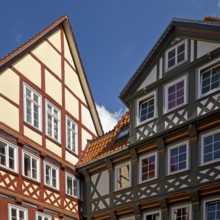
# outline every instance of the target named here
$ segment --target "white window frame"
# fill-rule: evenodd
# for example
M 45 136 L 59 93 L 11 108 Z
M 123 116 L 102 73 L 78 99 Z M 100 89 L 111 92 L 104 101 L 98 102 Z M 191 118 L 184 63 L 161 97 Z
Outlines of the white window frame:
M 59 142 L 60 144 L 61 136 L 61 113 L 60 109 L 57 108 L 57 107 L 47 100 L 45 102 L 46 108 L 45 106 L 46 124 L 46 135 L 51 138 L 57 142 Z M 58 113 L 58 117 L 55 117 L 53 112 L 50 114 L 52 118 L 51 135 L 48 132 L 48 105 L 50 105 L 52 109 L 52 111 L 56 110 Z M 55 135 L 54 128 L 54 119 L 57 120 L 58 131 L 57 132 L 58 137 L 57 139 L 53 136 Z
M 132 216 L 129 216 L 125 217 L 119 218 L 119 220 L 134 220 L 136 219 Z
M 22 175 L 30 179 L 40 182 L 40 158 L 26 151 L 22 150 Z M 31 174 L 30 176 L 26 176 L 25 173 L 25 165 L 24 161 L 25 157 L 25 154 L 29 156 L 30 158 L 30 170 Z M 36 179 L 32 177 L 33 173 L 31 172 L 33 171 L 32 166 L 32 160 L 35 159 L 37 163 L 37 170 L 36 168 L 37 173 L 37 177 Z
M 42 220 L 45 220 L 45 218 L 48 218 L 48 220 L 52 220 L 52 217 L 48 215 L 38 212 L 36 212 L 36 218 L 34 219 L 38 220 L 38 217 L 42 217 Z
M 8 219 L 11 220 L 12 220 L 12 216 L 11 209 L 13 209 L 11 208 L 16 209 L 16 213 L 20 212 L 18 211 L 23 211 L 24 213 L 24 220 L 28 220 L 28 210 L 25 208 L 11 204 L 8 204 Z M 21 219 L 19 218 L 17 218 L 17 220 Z
M 215 60 L 205 65 L 201 66 L 198 70 L 198 99 L 206 96 L 215 92 L 216 91 L 220 90 L 220 87 L 209 91 L 209 92 L 202 94 L 202 80 L 201 73 L 203 69 L 208 69 L 206 70 L 213 69 L 215 67 L 220 65 L 220 59 L 216 59 L 218 60 Z
M 161 219 L 161 211 L 158 210 L 158 211 L 144 212 L 143 215 L 143 220 L 145 220 L 146 217 L 150 215 L 157 214 L 159 214 L 159 219 Z
M 9 142 L 4 140 L 5 139 L 0 138 L 0 141 L 4 143 L 5 145 L 6 143 L 6 156 L 5 154 L 6 165 L 2 165 L 0 162 L 0 167 L 3 167 L 9 170 L 11 170 L 17 173 L 18 171 L 18 147 L 14 145 Z M 13 148 L 14 150 L 14 167 L 15 169 L 10 168 L 9 165 L 9 147 Z
M 115 191 L 121 190 L 124 189 L 131 187 L 132 176 L 130 175 L 132 175 L 131 170 L 131 162 L 129 161 L 130 162 L 126 162 L 115 166 Z M 129 165 L 127 166 L 129 166 L 129 185 L 126 187 L 118 188 L 118 182 L 117 184 L 118 180 L 118 173 L 119 169 L 125 166 Z
M 172 175 L 174 174 L 183 172 L 189 169 L 189 143 L 188 141 L 184 141 L 168 147 L 168 165 L 167 169 L 168 171 L 168 175 Z M 186 168 L 180 170 L 174 171 L 172 172 L 170 168 L 171 164 L 170 165 L 171 150 L 179 147 L 183 145 L 186 145 Z
M 189 219 L 187 220 L 192 220 L 193 219 L 192 216 L 192 205 L 190 204 L 184 204 L 186 205 L 173 206 L 171 209 L 171 218 L 169 219 L 174 220 L 176 219 L 173 218 L 174 214 L 174 210 L 178 209 L 187 208 L 188 206 L 189 210 Z
M 68 173 L 65 173 L 65 183 L 66 189 L 65 191 L 67 195 L 77 198 L 80 198 L 80 183 L 79 179 L 75 177 L 75 176 Z M 74 195 L 74 187 L 72 184 L 72 190 L 73 194 L 70 194 L 68 191 L 67 182 L 67 178 L 69 177 L 73 180 L 71 181 L 76 181 L 77 186 L 76 191 L 77 191 L 77 195 Z
M 165 54 L 165 71 L 168 71 L 173 68 L 181 64 L 182 63 L 186 62 L 188 58 L 188 44 L 187 40 L 181 40 L 181 41 L 174 45 L 168 49 L 167 50 Z M 184 44 L 185 44 L 185 49 L 184 60 L 183 60 L 178 63 L 177 62 L 177 56 L 176 51 L 178 46 L 179 47 L 180 45 Z M 168 53 L 173 50 L 174 48 L 175 50 L 175 64 L 170 67 L 168 67 Z
M 151 181 L 158 178 L 158 156 L 157 152 L 155 152 L 145 155 L 141 156 L 139 159 L 139 183 L 144 183 L 150 181 Z M 142 161 L 147 158 L 151 157 L 154 156 L 155 156 L 155 177 L 147 179 L 148 180 L 142 180 Z
M 187 89 L 187 77 L 185 74 L 184 76 L 173 81 L 165 85 L 165 108 L 164 113 L 166 113 L 177 109 L 182 107 L 182 106 L 186 105 L 188 101 L 187 92 L 186 87 Z M 172 86 L 177 84 L 178 83 L 182 81 L 184 81 L 184 103 L 181 104 L 170 109 L 168 107 L 168 88 Z
M 137 112 L 136 122 L 138 122 L 135 124 L 139 125 L 143 124 L 152 120 L 156 118 L 157 116 L 157 94 L 155 90 L 154 92 L 152 92 L 137 100 L 136 110 Z M 143 121 L 140 121 L 140 112 L 141 108 L 140 107 L 140 103 L 143 102 L 150 100 L 152 97 L 154 100 L 154 113 L 153 117 L 147 119 Z
M 42 129 L 42 96 L 37 92 L 25 83 L 23 85 L 23 94 L 24 110 L 24 121 L 33 127 L 39 130 L 40 132 Z M 38 127 L 34 125 L 34 109 L 33 111 L 34 105 L 37 105 L 39 109 L 38 126 Z M 27 119 L 27 115 L 26 108 L 27 104 L 27 100 L 28 98 L 31 103 L 31 122 L 28 122 Z M 28 88 L 31 92 L 32 99 L 31 97 L 31 99 L 27 97 L 26 96 L 26 88 Z M 34 94 L 38 96 L 38 103 L 33 100 L 33 96 Z
M 59 168 L 53 165 L 52 164 L 45 161 L 44 164 L 44 183 L 45 185 L 57 190 L 61 189 L 60 188 L 60 184 L 59 180 L 60 180 Z M 47 184 L 46 181 L 46 166 L 48 166 L 52 169 L 56 171 L 56 186 L 55 188 L 52 184 L 52 174 L 50 174 L 50 184 Z
M 73 152 L 78 155 L 78 127 L 77 123 L 73 121 L 70 117 L 66 116 L 66 148 L 72 151 Z M 71 144 L 70 142 L 71 147 L 68 147 L 68 130 L 70 130 L 71 134 L 70 140 Z M 73 132 L 75 135 L 75 144 L 74 142 L 73 144 L 72 136 Z M 71 127 L 68 127 L 68 121 L 69 121 L 71 125 L 70 125 Z M 72 129 L 72 124 L 73 125 L 75 126 L 75 130 Z M 72 145 L 74 144 L 75 146 L 75 150 L 74 151 Z
M 212 135 L 217 134 L 215 133 L 220 133 L 220 129 L 216 129 L 216 130 L 208 132 L 202 135 L 201 136 L 201 165 L 205 165 L 213 163 L 220 161 L 220 159 L 217 159 L 206 162 L 204 162 L 204 138 L 209 136 Z
M 207 200 L 204 200 L 203 203 L 203 216 L 202 214 L 203 218 L 202 220 L 207 220 L 206 216 L 207 212 L 207 206 L 206 208 L 207 204 L 211 203 L 220 202 L 220 196 L 219 198 L 215 198 Z

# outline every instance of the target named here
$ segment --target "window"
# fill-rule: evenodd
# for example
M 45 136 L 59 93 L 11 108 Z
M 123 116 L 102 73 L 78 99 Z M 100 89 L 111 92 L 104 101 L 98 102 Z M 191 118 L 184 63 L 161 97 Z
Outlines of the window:
M 185 76 L 175 81 L 170 83 L 165 86 L 165 96 L 166 110 L 167 112 L 171 110 L 175 109 L 184 105 L 185 103 L 186 105 L 186 78 Z
M 200 72 L 200 90 L 199 92 L 201 96 L 204 95 L 205 95 L 213 91 L 215 91 L 220 88 L 220 64 L 218 64 L 216 65 L 207 67 L 200 69 L 199 74 Z
M 175 173 L 184 171 L 188 169 L 188 163 L 189 158 L 188 153 L 188 143 L 186 142 L 184 142 L 179 144 L 168 148 L 168 174 L 173 174 Z
M 160 220 L 161 219 L 161 215 L 160 212 L 156 211 L 158 212 L 144 213 L 144 216 L 143 220 Z
M 21 207 L 10 204 L 9 205 L 9 220 L 27 220 L 28 218 L 28 214 L 27 209 L 25 209 Z
M 66 194 L 79 198 L 80 196 L 79 191 L 80 193 L 80 186 L 79 181 L 76 177 L 72 176 L 74 175 L 66 174 Z
M 212 132 L 202 135 L 202 144 L 201 142 L 202 148 L 202 164 L 206 164 L 218 161 L 220 160 L 220 130 L 218 130 L 213 132 Z
M 58 167 L 56 167 L 46 162 L 45 161 L 44 168 L 44 183 L 47 185 L 56 189 L 59 189 L 59 171 Z
M 22 156 L 23 154 L 23 164 L 22 169 L 24 177 L 25 176 L 35 180 L 40 181 L 40 158 L 36 157 L 33 155 L 27 152 L 23 151 Z
M 186 49 L 187 51 L 187 46 L 186 41 L 182 41 L 180 42 L 168 50 L 167 49 L 166 56 L 166 68 L 167 70 L 176 65 L 182 62 L 187 60 L 187 54 Z
M 134 220 L 134 217 L 130 216 L 125 217 L 119 218 L 119 220 Z
M 58 109 L 50 103 L 46 101 L 46 134 L 50 137 L 59 142 L 60 142 L 60 110 Z
M 185 206 L 181 206 L 172 208 L 172 218 L 170 219 L 175 220 L 189 220 L 193 219 L 191 217 L 191 206 L 189 205 L 183 205 Z
M 125 163 L 121 165 L 116 166 L 115 169 L 115 189 L 118 190 L 126 188 L 131 186 L 131 167 L 130 162 L 126 163 Z
M 139 181 L 140 183 L 155 179 L 156 177 L 157 179 L 157 154 L 155 153 L 147 155 L 146 156 L 140 157 L 139 162 Z
M 139 100 L 138 101 L 138 123 L 145 122 L 151 119 L 155 118 L 156 114 L 156 107 L 155 92 L 154 92 L 143 98 Z
M 51 216 L 46 215 L 38 212 L 36 212 L 36 220 L 52 220 Z
M 76 123 L 72 121 L 69 117 L 66 117 L 66 147 L 75 153 L 78 154 L 77 140 L 78 138 L 77 139 L 78 131 L 78 127 Z
M 16 172 L 18 171 L 18 151 L 17 147 L 2 139 L 0 139 L 0 166 L 10 169 Z
M 211 201 L 205 202 L 205 206 L 204 211 L 205 212 L 204 216 L 204 220 L 216 220 L 220 219 L 220 200 L 215 200 L 217 201 Z
M 38 129 L 41 130 L 41 96 L 35 91 L 31 88 L 25 84 L 24 85 L 24 121 Z

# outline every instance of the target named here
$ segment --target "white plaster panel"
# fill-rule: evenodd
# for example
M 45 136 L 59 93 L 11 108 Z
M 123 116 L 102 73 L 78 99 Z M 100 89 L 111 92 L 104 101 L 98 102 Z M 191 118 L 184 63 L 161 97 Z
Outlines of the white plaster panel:
M 7 101 L 0 97 L 0 121 L 17 131 L 19 131 L 19 109 L 14 106 Z
M 15 64 L 13 66 L 26 77 L 32 82 L 40 88 L 41 88 L 41 67 L 40 63 L 35 60 L 32 56 L 28 55 L 26 55 Z
M 86 100 L 82 89 L 80 81 L 77 74 L 76 74 L 72 68 L 70 68 L 70 67 L 65 61 L 65 83 L 73 92 L 77 97 L 79 97 L 80 100 L 86 104 Z
M 96 129 L 95 131 L 94 123 L 93 123 L 91 115 L 88 109 L 82 105 L 81 104 L 82 119 L 82 124 L 84 125 L 91 131 L 95 134 L 96 134 Z
M 50 150 L 52 152 L 60 157 L 62 157 L 62 151 L 61 147 L 57 145 L 53 142 L 47 139 L 46 140 L 46 148 Z
M 87 140 L 91 140 L 92 139 L 92 135 L 87 132 L 86 130 L 82 129 L 82 150 L 84 150 L 87 144 Z
M 59 52 L 61 52 L 61 32 L 62 31 L 58 30 L 56 32 L 51 35 L 48 39 Z
M 77 119 L 79 119 L 79 102 L 66 88 L 65 90 L 65 105 L 66 105 L 65 107 L 67 111 L 71 114 Z
M 57 80 L 50 72 L 46 71 L 45 72 L 45 89 L 47 94 L 49 95 L 56 101 L 61 105 L 62 105 L 62 86 L 60 82 L 60 81 Z
M 60 54 L 47 42 L 45 41 L 36 48 L 32 51 L 35 56 L 39 59 L 51 70 L 60 78 L 61 78 L 61 58 Z
M 146 78 L 138 89 L 138 91 L 146 87 L 147 86 L 148 86 L 153 83 L 157 80 L 157 65 L 155 65 L 155 66 L 147 76 Z
M 103 171 L 101 174 L 101 176 L 99 180 L 97 185 L 97 189 L 101 196 L 103 196 L 107 194 L 109 194 L 109 173 L 106 169 L 106 171 Z
M 64 55 L 65 57 L 72 66 L 76 69 L 75 66 L 75 64 L 72 56 L 70 50 L 68 42 L 66 38 L 66 35 L 64 38 Z
M 37 143 L 41 145 L 42 145 L 42 136 L 36 132 L 26 126 L 24 126 L 24 135 L 28 137 L 29 138 L 30 138 Z
M 72 164 L 74 165 L 78 162 L 78 158 L 67 151 L 66 150 L 66 154 L 65 158 L 66 156 L 66 161 L 67 161 Z
M 220 45 L 219 44 L 206 42 L 198 41 L 197 44 L 197 58 L 199 58 L 204 55 L 218 48 L 219 48 Z
M 190 54 L 191 52 L 190 57 L 190 61 L 192 62 L 194 59 L 194 49 L 195 51 L 194 46 L 194 40 L 190 40 L 190 45 L 191 43 L 190 50 L 191 48 Z
M 5 96 L 10 99 L 17 104 L 19 104 L 19 76 L 18 76 L 10 69 L 8 69 L 6 70 L 0 74 L 0 93 L 4 95 Z
M 163 78 L 162 77 L 163 69 L 163 58 L 161 58 L 159 62 L 159 79 Z

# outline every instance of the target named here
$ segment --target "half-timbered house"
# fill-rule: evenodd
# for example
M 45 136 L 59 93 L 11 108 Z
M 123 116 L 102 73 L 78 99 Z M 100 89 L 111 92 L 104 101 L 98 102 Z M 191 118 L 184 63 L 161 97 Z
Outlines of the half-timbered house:
M 79 54 L 69 21 L 67 16 L 63 16 L 7 56 L 0 60 L 0 220 L 36 220 L 81 219 L 82 197 L 81 178 L 76 172 L 75 165 L 82 156 L 87 146 L 87 140 L 102 135 L 103 132 Z
M 125 87 L 119 96 L 129 110 L 119 122 L 112 131 L 92 141 L 86 155 L 78 165 L 78 171 L 84 175 L 84 192 L 85 198 L 83 215 L 86 219 L 157 220 L 212 220 L 220 218 L 220 19 L 207 16 L 204 20 L 173 19 Z

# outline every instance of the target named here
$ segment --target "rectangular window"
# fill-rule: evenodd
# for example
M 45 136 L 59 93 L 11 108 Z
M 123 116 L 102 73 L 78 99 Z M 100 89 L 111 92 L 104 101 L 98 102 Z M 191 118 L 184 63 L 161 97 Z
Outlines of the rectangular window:
M 68 117 L 66 117 L 66 147 L 75 153 L 78 154 L 78 145 L 77 147 L 78 141 L 77 142 L 78 138 L 77 139 L 78 132 L 78 128 L 77 124 Z
M 186 41 L 181 41 L 181 42 L 177 44 L 168 50 L 167 49 L 166 56 L 166 68 L 167 70 L 172 67 L 186 60 L 187 58 L 187 54 L 186 50 L 187 48 Z
M 179 144 L 168 148 L 168 174 L 172 174 L 184 171 L 188 169 L 189 158 L 188 153 L 188 143 L 186 142 Z
M 155 118 L 156 114 L 156 92 L 152 93 L 139 100 L 138 101 L 138 123 L 145 122 L 151 119 Z
M 200 69 L 200 95 L 204 95 L 210 93 L 210 92 L 215 91 L 220 88 L 220 64 L 219 64 L 206 68 Z
M 36 213 L 36 220 L 52 220 L 51 216 L 47 215 L 37 212 Z
M 115 169 L 115 186 L 116 188 L 114 189 L 118 190 L 126 188 L 131 186 L 131 166 L 130 162 L 126 163 L 125 163 L 121 165 L 116 166 Z
M 9 220 L 27 220 L 28 218 L 28 214 L 27 209 L 25 209 L 21 207 L 10 204 L 9 205 Z
M 208 164 L 213 162 L 220 161 L 220 130 L 216 130 L 218 131 L 211 132 L 204 135 L 202 135 L 202 164 Z
M 40 158 L 37 157 L 27 152 L 24 151 L 22 152 L 23 160 L 22 172 L 24 176 L 28 177 L 37 181 L 40 181 Z
M 166 85 L 165 88 L 165 94 L 166 110 L 167 112 L 171 110 L 175 109 L 184 105 L 185 103 L 186 105 L 186 77 L 183 77 L 179 79 Z
M 66 174 L 66 194 L 79 198 L 80 196 L 80 183 L 78 179 L 72 175 L 68 174 Z
M 18 171 L 18 151 L 17 147 L 2 139 L 0 139 L 0 166 L 7 168 L 16 172 Z
M 47 101 L 46 102 L 46 134 L 53 139 L 59 142 L 60 142 L 60 110 L 58 109 L 53 105 Z
M 220 219 L 220 200 L 216 200 L 218 201 L 213 201 L 205 202 L 205 213 L 204 215 L 205 219 L 203 220 L 216 220 Z
M 25 84 L 24 85 L 24 121 L 31 125 L 39 130 L 41 130 L 41 96 L 35 91 L 31 88 Z
M 154 212 L 144 213 L 144 215 L 143 219 L 146 220 L 161 220 L 161 216 L 160 212 L 156 211 L 158 212 Z
M 189 220 L 193 219 L 191 217 L 191 206 L 189 205 L 184 205 L 186 206 L 181 206 L 172 208 L 172 218 L 170 219 L 175 220 Z
M 52 165 L 46 162 L 45 161 L 44 168 L 44 181 L 45 185 L 49 186 L 56 189 L 59 189 L 59 168 Z
M 140 157 L 139 162 L 139 183 L 140 183 L 152 180 L 157 178 L 157 154 L 155 153 L 147 155 L 146 156 Z

